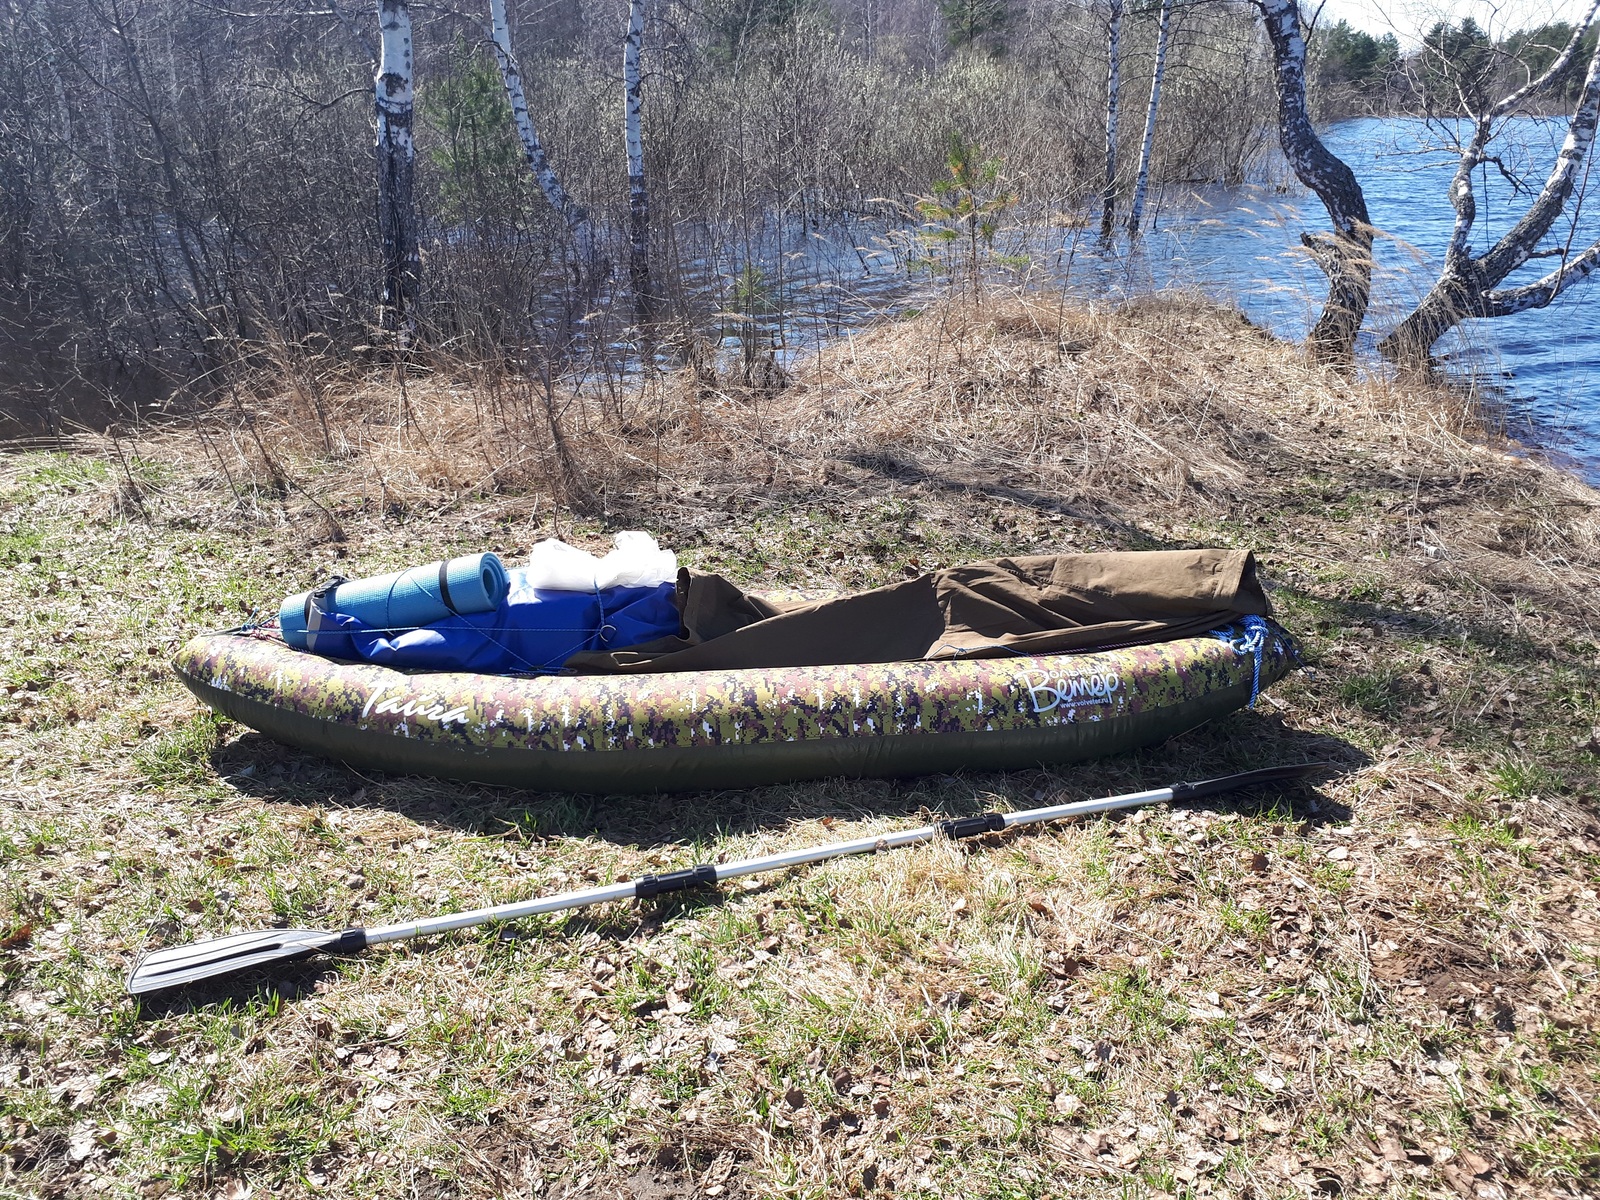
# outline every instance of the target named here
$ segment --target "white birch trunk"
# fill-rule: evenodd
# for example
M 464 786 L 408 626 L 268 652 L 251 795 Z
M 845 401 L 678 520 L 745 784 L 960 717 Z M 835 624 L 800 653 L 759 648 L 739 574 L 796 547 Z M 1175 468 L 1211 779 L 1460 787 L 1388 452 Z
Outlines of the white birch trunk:
M 641 326 L 647 326 L 653 317 L 654 308 L 649 269 L 649 208 L 642 135 L 642 83 L 640 62 L 645 21 L 646 0 L 629 0 L 629 22 L 624 44 L 625 132 L 629 187 L 630 280 L 634 295 L 636 315 Z
M 379 58 L 375 79 L 376 161 L 378 188 L 378 221 L 383 268 L 380 325 L 386 332 L 408 337 L 415 324 L 415 309 L 420 290 L 420 262 L 414 201 L 414 143 L 412 134 L 414 101 L 412 28 L 407 0 L 376 0 L 380 35 Z
M 1348 362 L 1353 356 L 1355 339 L 1365 317 L 1370 298 L 1373 232 L 1361 187 L 1350 167 L 1326 148 L 1311 123 L 1306 99 L 1305 70 L 1307 55 L 1297 0 L 1256 0 L 1272 47 L 1279 112 L 1279 143 L 1286 159 L 1300 181 L 1321 199 L 1334 228 L 1333 236 L 1304 234 L 1301 239 L 1329 280 L 1329 291 L 1323 310 L 1307 338 L 1312 352 L 1322 362 Z
M 1107 50 L 1108 70 L 1107 79 L 1105 168 L 1102 195 L 1101 238 L 1108 241 L 1112 238 L 1115 222 L 1115 208 L 1117 184 L 1117 151 L 1120 96 L 1120 39 L 1125 0 L 1108 0 Z
M 1143 210 L 1148 187 L 1149 172 L 1165 67 L 1173 0 L 1162 0 L 1159 18 L 1151 87 L 1127 228 L 1130 237 L 1137 238 L 1141 231 Z
M 1584 83 L 1560 150 L 1540 192 L 1519 221 L 1479 257 L 1472 254 L 1470 239 L 1477 214 L 1473 170 L 1489 159 L 1489 143 L 1496 132 L 1495 122 L 1544 90 L 1570 62 L 1600 9 L 1600 0 L 1592 0 L 1585 16 L 1548 70 L 1479 114 L 1473 114 L 1473 133 L 1463 150 L 1448 194 L 1456 215 L 1440 276 L 1421 301 L 1378 346 L 1390 360 L 1425 365 L 1433 344 L 1462 320 L 1471 317 L 1497 317 L 1546 306 L 1566 288 L 1592 274 L 1600 260 L 1600 242 L 1571 258 L 1563 250 L 1561 267 L 1532 283 L 1506 290 L 1499 285 L 1534 256 L 1572 198 L 1600 125 L 1600 47 L 1591 55 Z
M 531 119 L 517 62 L 511 48 L 504 0 L 489 0 L 491 22 L 490 38 L 526 161 L 542 192 L 563 221 L 573 239 L 581 269 L 587 275 L 595 274 L 598 264 L 599 247 L 592 222 L 585 209 L 566 192 L 547 156 Z

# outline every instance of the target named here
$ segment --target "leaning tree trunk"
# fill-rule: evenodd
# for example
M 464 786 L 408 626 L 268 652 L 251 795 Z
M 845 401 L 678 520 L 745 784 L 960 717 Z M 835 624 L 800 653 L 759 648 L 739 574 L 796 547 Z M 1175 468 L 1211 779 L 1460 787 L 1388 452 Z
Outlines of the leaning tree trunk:
M 1130 238 L 1137 238 L 1141 231 L 1143 210 L 1148 186 L 1149 172 L 1165 67 L 1173 0 L 1162 0 L 1159 18 L 1150 97 L 1148 103 L 1134 190 L 1127 227 Z
M 530 115 L 517 62 L 512 52 L 504 0 L 489 0 L 491 21 L 490 38 L 527 163 L 545 197 L 563 221 L 573 239 L 583 279 L 590 284 L 602 272 L 599 257 L 599 246 L 589 214 L 566 191 L 547 156 Z
M 1105 130 L 1106 134 L 1104 178 L 1102 192 L 1101 239 L 1108 242 L 1112 239 L 1115 222 L 1115 208 L 1117 184 L 1117 150 L 1120 95 L 1120 39 L 1125 0 L 1108 0 L 1107 50 L 1108 66 Z
M 1380 353 L 1393 362 L 1425 367 L 1433 344 L 1464 319 L 1499 317 L 1546 306 L 1566 288 L 1592 274 L 1600 260 L 1600 240 L 1571 258 L 1567 248 L 1555 253 L 1562 261 L 1556 270 L 1531 283 L 1510 289 L 1501 287 L 1508 276 L 1533 258 L 1577 189 L 1600 122 L 1600 46 L 1591 53 L 1584 83 L 1559 154 L 1543 187 L 1523 217 L 1480 257 L 1472 254 L 1469 240 L 1477 215 L 1473 170 L 1492 158 L 1488 146 L 1495 133 L 1494 123 L 1548 88 L 1574 57 L 1600 6 L 1600 0 L 1592 0 L 1586 16 L 1574 30 L 1562 52 L 1544 73 L 1473 117 L 1473 134 L 1462 152 L 1449 194 L 1456 218 L 1439 278 L 1419 304 L 1379 344 Z
M 1302 241 L 1329 280 L 1327 301 L 1307 340 L 1313 354 L 1320 362 L 1348 362 L 1353 359 L 1355 338 L 1365 318 L 1371 291 L 1373 231 L 1361 187 L 1350 167 L 1326 148 L 1312 125 L 1307 107 L 1305 78 L 1306 52 L 1297 0 L 1257 0 L 1273 51 L 1275 83 L 1279 104 L 1279 138 L 1283 154 L 1299 180 L 1322 200 L 1334 229 L 1333 236 L 1302 234 Z
M 629 186 L 630 281 L 634 295 L 636 316 L 641 328 L 647 328 L 655 315 L 649 268 L 649 210 L 641 126 L 642 100 L 640 60 L 645 20 L 645 0 L 630 0 L 628 28 L 624 45 L 625 131 Z
M 404 344 L 414 331 L 420 288 L 420 259 L 414 198 L 413 83 L 413 52 L 411 24 L 407 0 L 376 0 L 381 38 L 375 84 L 376 150 L 379 231 L 382 265 L 382 285 L 379 316 L 381 329 Z

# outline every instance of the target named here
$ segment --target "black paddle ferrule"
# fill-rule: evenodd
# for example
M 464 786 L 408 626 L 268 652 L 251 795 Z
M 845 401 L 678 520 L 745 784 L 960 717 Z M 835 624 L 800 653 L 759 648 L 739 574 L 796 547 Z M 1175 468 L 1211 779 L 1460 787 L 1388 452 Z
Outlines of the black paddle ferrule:
M 1004 831 L 1005 827 L 1004 815 L 995 811 L 969 817 L 943 820 L 937 823 L 936 828 L 947 837 L 953 840 L 977 836 L 987 833 Z
M 352 927 L 343 930 L 335 941 L 324 948 L 324 953 L 335 954 L 346 954 L 359 952 L 367 947 L 367 938 L 365 929 L 360 927 Z
M 713 886 L 718 882 L 715 865 L 702 864 L 688 869 L 658 875 L 654 874 L 645 875 L 635 882 L 635 898 L 641 900 L 673 892 Z

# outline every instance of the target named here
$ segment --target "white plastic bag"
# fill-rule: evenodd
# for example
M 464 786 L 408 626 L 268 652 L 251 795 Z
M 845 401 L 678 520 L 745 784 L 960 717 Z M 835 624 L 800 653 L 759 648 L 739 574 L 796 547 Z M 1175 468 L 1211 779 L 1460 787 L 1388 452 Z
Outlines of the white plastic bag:
M 613 536 L 614 549 L 601 558 L 556 539 L 548 539 L 537 544 L 531 552 L 526 573 L 526 584 L 538 589 L 573 591 L 589 591 L 620 587 L 650 587 L 677 580 L 676 554 L 661 549 L 653 536 L 641 531 L 622 531 Z

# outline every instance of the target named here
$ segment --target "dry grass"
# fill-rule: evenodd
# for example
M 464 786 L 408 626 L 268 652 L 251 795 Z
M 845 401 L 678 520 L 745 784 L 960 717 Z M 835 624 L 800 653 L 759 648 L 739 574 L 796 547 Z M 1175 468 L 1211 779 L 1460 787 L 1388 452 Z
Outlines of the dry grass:
M 8 762 L 0 817 L 4 1188 L 37 1195 L 863 1195 L 1591 1195 L 1600 1169 L 1596 769 L 1600 762 L 1600 497 L 1571 478 L 1483 445 L 1452 392 L 1348 381 L 1313 368 L 1230 314 L 1179 300 L 1095 313 L 1017 302 L 936 311 L 828 346 L 777 393 L 727 387 L 709 370 L 664 378 L 633 394 L 604 381 L 556 394 L 487 377 L 344 380 L 314 372 L 192 426 L 9 461 L 0 506 L 0 731 Z M 202 715 L 163 666 L 176 643 L 339 567 L 347 574 L 479 546 L 516 554 L 551 532 L 594 544 L 608 528 L 660 530 L 689 564 L 770 585 L 872 585 L 935 563 L 1006 552 L 1227 543 L 1257 548 L 1281 612 L 1315 663 L 1250 711 L 1151 751 L 1064 772 L 783 787 L 681 798 L 572 797 L 359 775 Z M 922 812 L 1034 804 L 1306 757 L 1335 761 L 1334 778 L 1314 789 L 835 863 L 692 902 L 619 908 L 292 969 L 244 987 L 141 1008 L 120 995 L 120 977 L 149 931 L 184 937 L 284 920 L 326 926 L 474 905 L 590 880 L 893 827 Z

